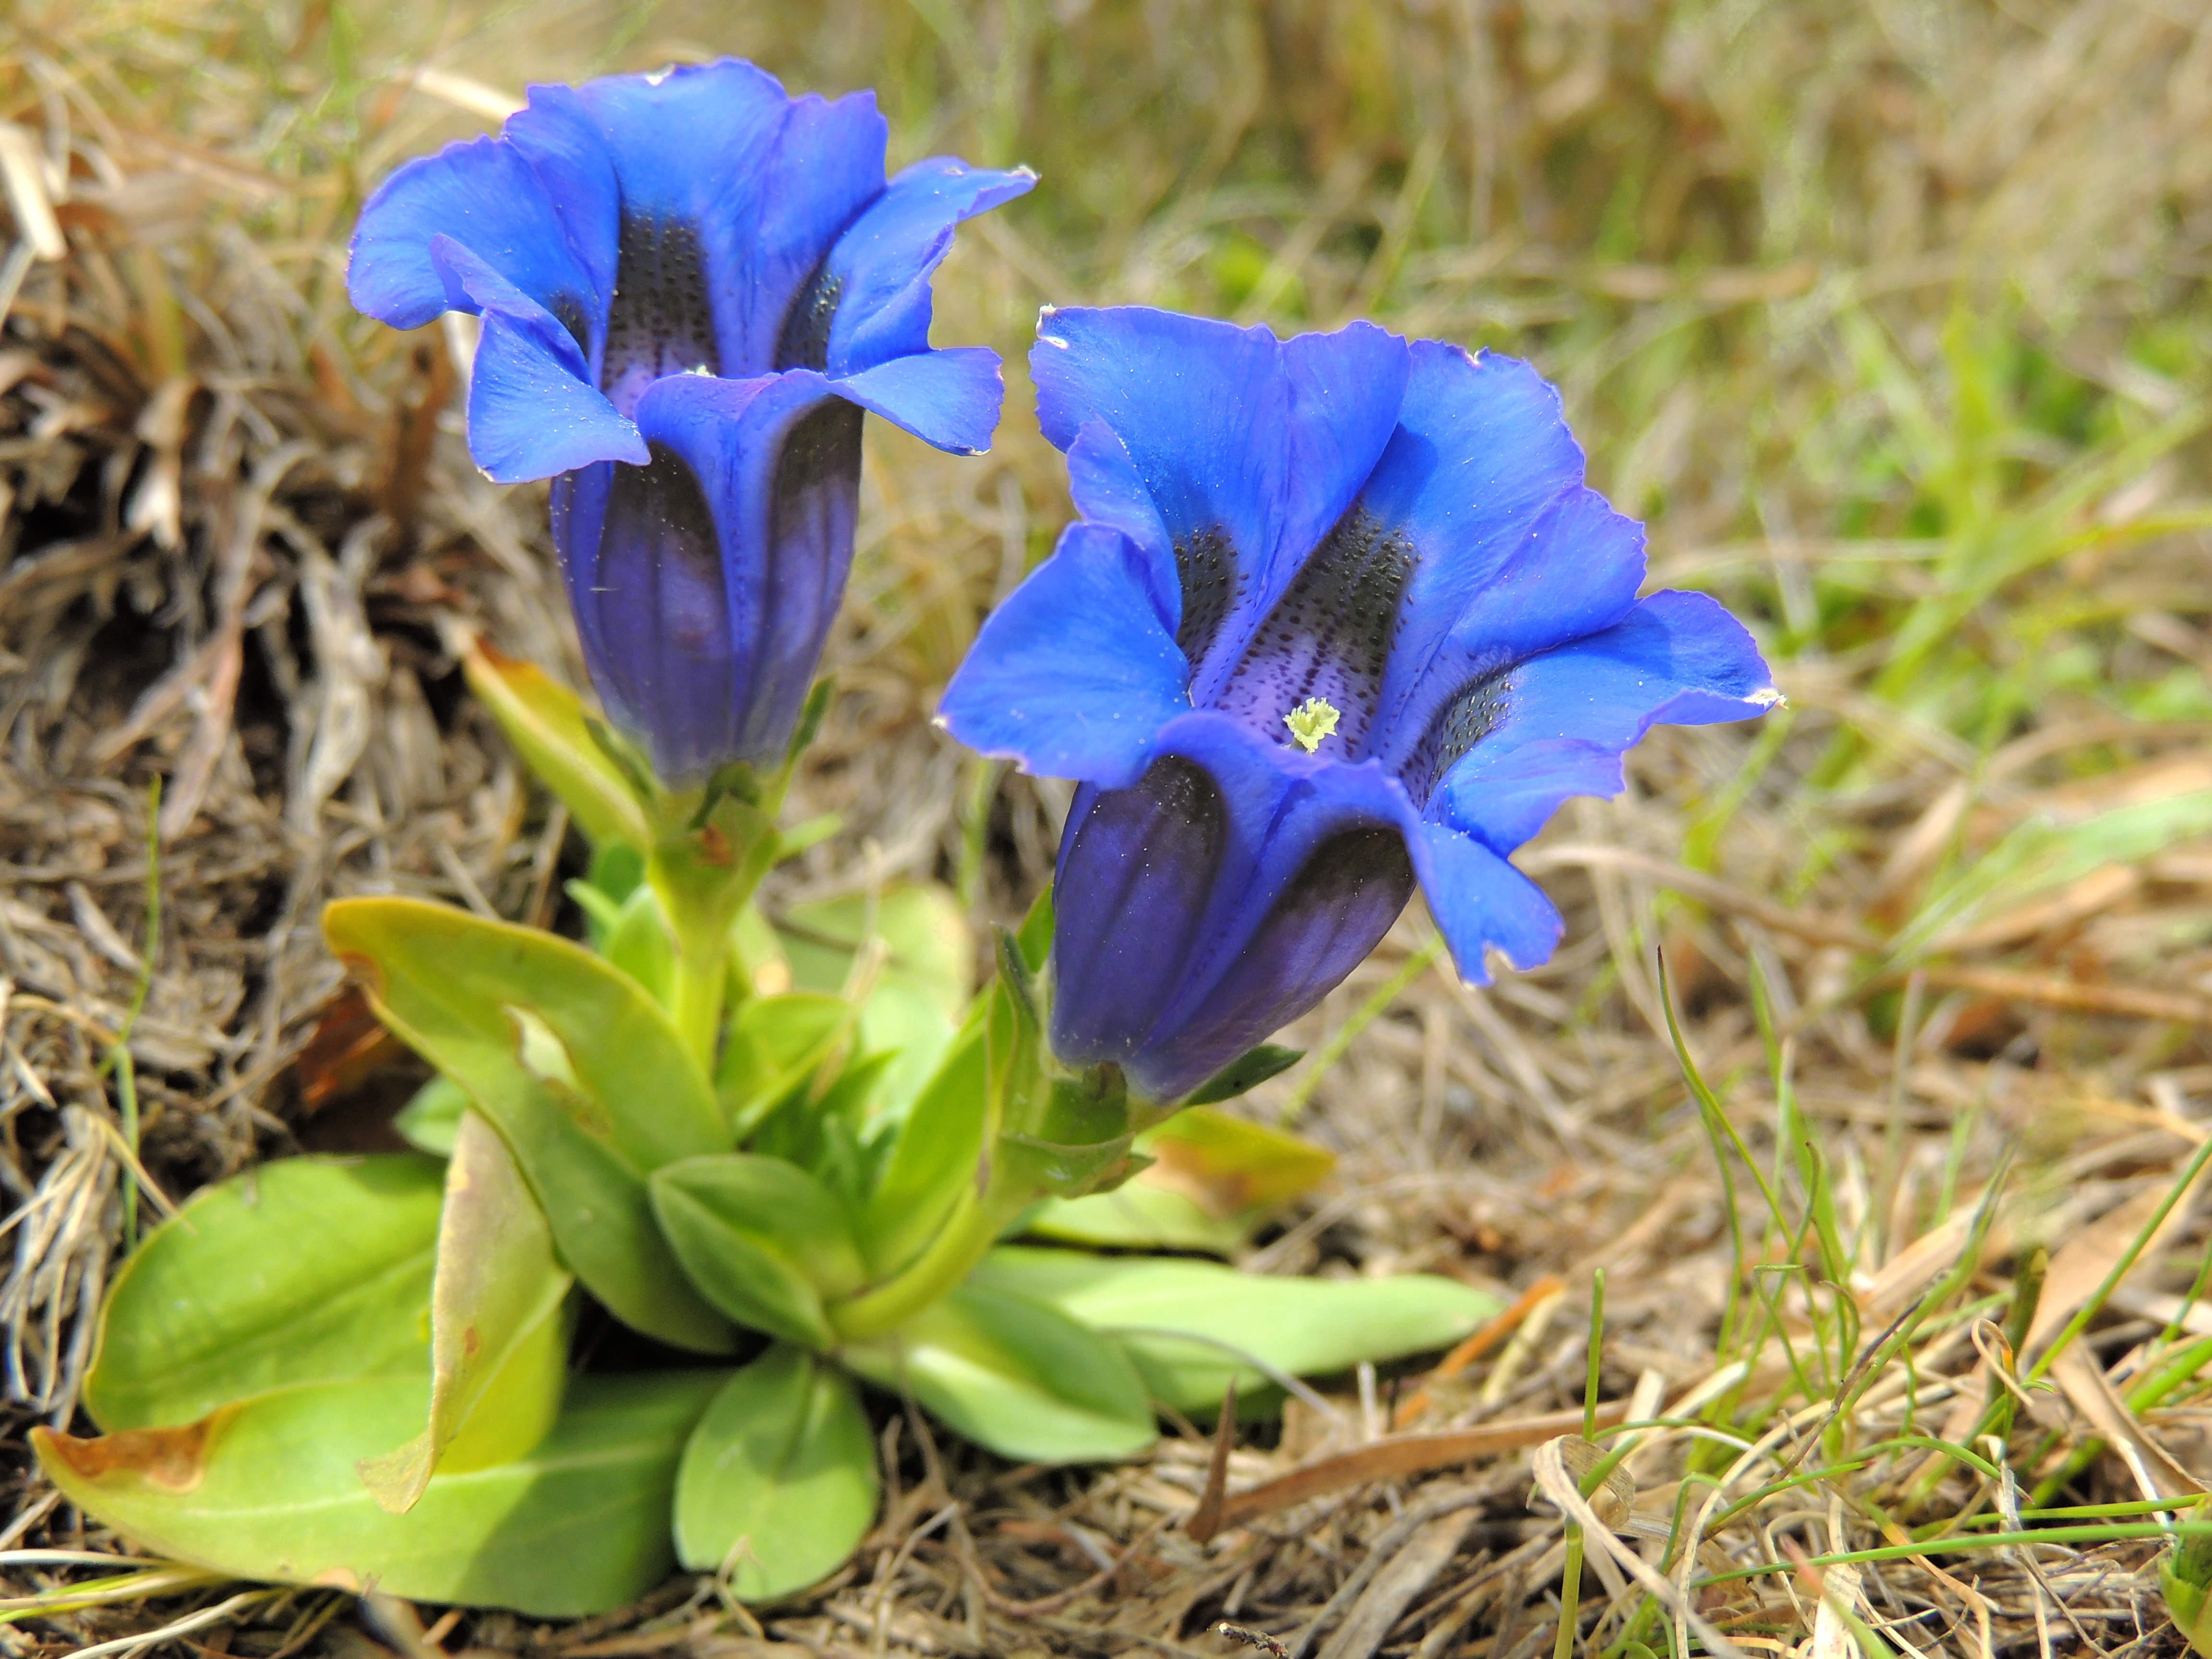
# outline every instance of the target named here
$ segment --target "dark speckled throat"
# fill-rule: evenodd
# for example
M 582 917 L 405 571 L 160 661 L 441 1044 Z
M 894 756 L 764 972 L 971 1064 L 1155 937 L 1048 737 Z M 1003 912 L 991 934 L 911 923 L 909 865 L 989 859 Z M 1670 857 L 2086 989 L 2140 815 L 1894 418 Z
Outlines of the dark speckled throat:
M 1313 552 L 1255 636 L 1218 698 L 1218 705 L 1282 744 L 1293 742 L 1285 717 L 1310 697 L 1322 697 L 1340 711 L 1336 732 L 1319 752 L 1354 759 L 1362 753 L 1396 635 L 1401 604 L 1419 559 L 1412 542 L 1401 532 L 1386 530 L 1362 508 L 1355 506 Z
M 624 212 L 620 228 L 617 288 L 610 307 L 601 386 L 620 412 L 633 415 L 638 398 L 654 378 L 703 368 L 708 374 L 719 373 L 720 363 L 702 249 L 696 227 L 684 220 Z

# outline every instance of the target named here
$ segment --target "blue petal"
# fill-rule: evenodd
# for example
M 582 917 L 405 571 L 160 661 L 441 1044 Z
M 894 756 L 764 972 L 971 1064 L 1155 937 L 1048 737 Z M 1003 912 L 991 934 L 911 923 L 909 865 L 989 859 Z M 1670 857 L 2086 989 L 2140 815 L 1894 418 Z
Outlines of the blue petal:
M 638 428 L 653 449 L 649 467 L 592 468 L 555 497 L 556 532 L 593 681 L 617 722 L 647 738 L 659 775 L 676 783 L 695 780 L 727 760 L 778 761 L 794 727 L 848 571 L 857 512 L 860 412 L 817 373 L 796 371 L 743 381 L 683 374 L 655 381 L 638 404 Z
M 1163 1100 L 1176 1098 L 1169 1057 L 1151 1041 L 1155 1030 L 1174 1012 L 1186 965 L 1203 947 L 1202 930 L 1230 834 L 1226 805 L 1212 778 L 1185 760 L 1170 756 L 1127 787 L 1103 790 L 1088 785 L 1076 794 L 1063 832 L 1055 878 L 1050 1042 L 1061 1063 L 1079 1068 L 1109 1061 L 1123 1066 L 1141 1093 Z
M 1129 784 L 1143 771 L 1162 726 L 1190 707 L 1183 691 L 1184 665 L 1135 550 L 1111 528 L 1078 524 L 1065 531 L 1055 551 L 988 619 L 941 701 L 939 719 L 958 740 L 988 755 L 1018 758 L 1030 772 L 1114 787 Z
M 1094 420 L 1085 423 L 1066 451 L 1070 490 L 1078 510 L 1086 520 L 1119 529 L 1151 557 L 1164 559 L 1169 579 L 1163 586 L 1175 596 L 1169 614 L 1171 620 L 1180 621 L 1180 592 L 1173 580 L 1172 536 L 1122 440 L 1104 422 Z
M 618 231 L 647 234 L 652 226 L 682 226 L 697 236 L 702 268 L 697 286 L 673 274 L 670 295 L 653 301 L 663 313 L 677 303 L 705 307 L 719 375 L 738 380 L 775 370 L 787 313 L 839 235 L 883 191 L 886 125 L 868 92 L 828 102 L 816 96 L 789 100 L 775 78 L 749 64 L 726 58 L 708 65 L 676 68 L 664 76 L 616 76 L 573 88 L 533 88 L 531 108 L 509 125 L 516 143 L 538 159 L 548 179 L 578 190 L 575 211 L 592 225 L 594 265 L 613 270 Z M 636 304 L 654 277 L 644 270 L 620 273 L 623 296 Z M 629 365 L 616 362 L 602 369 L 610 384 Z
M 950 250 L 957 224 L 1029 191 L 1036 178 L 1027 167 L 1007 172 L 972 169 L 954 159 L 939 157 L 923 161 L 902 171 L 836 240 L 823 270 L 835 288 L 834 310 L 824 348 L 824 365 L 834 376 L 852 374 L 894 357 L 927 351 L 931 310 L 930 276 Z
M 1317 1003 L 1387 933 L 1414 886 L 1403 836 L 1413 817 L 1401 790 L 1376 766 L 1346 766 L 1282 749 L 1216 712 L 1199 709 L 1163 727 L 1152 768 L 1133 788 L 1084 793 L 1064 842 L 1055 902 L 1054 1049 L 1070 1065 L 1114 1060 L 1146 1099 L 1177 1099 L 1239 1054 Z M 1164 815 L 1149 799 L 1171 788 L 1179 806 Z
M 468 404 L 469 442 L 476 464 L 496 483 L 511 483 L 544 478 L 601 460 L 647 461 L 647 445 L 637 431 L 587 380 L 582 353 L 562 324 L 450 236 L 432 238 L 433 261 L 450 288 L 461 293 L 484 318 L 484 329 L 472 370 Z
M 1186 546 L 1210 533 L 1224 538 L 1237 600 L 1228 619 L 1190 641 L 1201 655 L 1193 694 L 1204 703 L 1284 587 L 1348 505 L 1389 438 L 1405 382 L 1405 343 L 1368 324 L 1280 343 L 1266 328 L 1249 329 L 1140 307 L 1048 311 L 1030 358 L 1041 423 L 1049 441 L 1067 450 L 1087 422 L 1100 422 L 1121 441 L 1172 541 Z
M 1382 527 L 1408 538 L 1418 560 L 1400 610 L 1401 623 L 1378 706 L 1379 757 L 1395 766 L 1419 742 L 1437 705 L 1470 678 L 1614 623 L 1632 606 L 1644 569 L 1642 527 L 1616 514 L 1583 483 L 1583 458 L 1565 424 L 1557 392 L 1525 363 L 1486 353 L 1478 359 L 1441 342 L 1416 342 L 1400 428 L 1361 496 L 1360 507 Z
M 1705 595 L 1669 592 L 1650 596 L 1617 626 L 1532 659 L 1506 677 L 1497 722 L 1443 777 L 1426 815 L 1476 836 L 1498 854 L 1509 853 L 1534 834 L 1561 802 L 1573 794 L 1613 794 L 1623 786 L 1618 757 L 1657 723 L 1701 724 L 1756 717 L 1775 701 L 1765 667 L 1747 631 L 1716 602 Z
M 476 308 L 450 288 L 432 258 L 431 240 L 443 233 L 461 243 L 532 300 L 550 309 L 562 295 L 586 302 L 594 292 L 593 281 L 567 234 L 564 209 L 552 199 L 526 158 L 507 144 L 486 137 L 448 145 L 437 155 L 409 161 L 385 181 L 364 207 L 352 240 L 348 278 L 349 296 L 357 308 L 398 328 L 418 327 L 449 308 Z
M 1425 901 L 1464 982 L 1479 986 L 1491 982 L 1485 951 L 1498 947 L 1518 969 L 1528 969 L 1548 959 L 1563 930 L 1563 921 L 1542 890 L 1487 846 L 1440 823 L 1422 823 L 1411 838 L 1411 848 Z
M 1005 390 L 998 354 L 985 348 L 965 347 L 926 351 L 890 360 L 834 382 L 839 394 L 937 447 L 958 453 L 976 454 L 988 450 L 998 422 Z

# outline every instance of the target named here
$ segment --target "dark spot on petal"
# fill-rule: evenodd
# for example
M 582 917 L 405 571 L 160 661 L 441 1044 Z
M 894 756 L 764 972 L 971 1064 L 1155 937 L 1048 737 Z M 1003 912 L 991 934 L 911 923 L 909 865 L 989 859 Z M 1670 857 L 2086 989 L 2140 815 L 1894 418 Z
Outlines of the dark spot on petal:
M 551 296 L 548 307 L 553 316 L 570 335 L 588 360 L 590 350 L 588 318 L 584 301 L 573 293 L 562 292 Z
M 797 499 L 825 482 L 858 483 L 863 410 L 841 398 L 830 398 L 799 419 L 788 431 L 778 465 L 775 496 L 779 520 L 792 509 Z
M 825 260 L 793 298 L 781 330 L 775 367 L 778 372 L 796 368 L 825 369 L 831 329 L 842 293 L 843 277 L 830 269 Z
M 1243 583 L 1231 548 L 1221 529 L 1214 527 L 1197 531 L 1173 543 L 1182 589 L 1182 615 L 1177 631 L 1177 643 L 1194 671 L 1211 647 L 1224 619 L 1241 594 Z
M 1464 685 L 1441 706 L 1401 771 L 1401 778 L 1417 805 L 1425 807 L 1435 787 L 1449 770 L 1498 725 L 1507 713 L 1510 668 L 1502 668 L 1482 676 Z
M 620 229 L 617 287 L 610 308 L 600 384 L 621 412 L 630 415 L 645 386 L 653 379 L 704 368 L 708 374 L 718 373 L 720 362 L 702 244 L 696 227 L 685 220 L 624 212 Z
M 1323 698 L 1341 714 L 1336 736 L 1323 744 L 1326 751 L 1357 758 L 1371 722 L 1396 633 L 1401 603 L 1419 559 L 1412 543 L 1402 532 L 1387 530 L 1362 508 L 1354 506 L 1314 550 L 1277 604 L 1218 700 L 1219 708 L 1243 717 L 1277 743 L 1294 741 L 1284 718 L 1311 696 Z
M 1356 917 L 1362 925 L 1356 930 L 1363 939 L 1378 920 L 1384 932 L 1411 897 L 1417 881 L 1401 834 L 1393 827 L 1369 824 L 1339 831 L 1318 846 L 1281 894 L 1261 931 L 1262 939 L 1277 928 L 1298 926 L 1309 920 L 1328 916 Z M 1359 945 L 1349 971 L 1380 937 L 1379 931 L 1369 943 Z

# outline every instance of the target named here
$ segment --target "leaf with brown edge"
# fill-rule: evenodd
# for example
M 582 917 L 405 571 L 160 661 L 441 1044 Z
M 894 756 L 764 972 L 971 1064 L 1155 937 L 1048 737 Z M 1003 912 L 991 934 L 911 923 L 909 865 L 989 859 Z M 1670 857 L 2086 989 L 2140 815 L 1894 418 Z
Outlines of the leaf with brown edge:
M 48 1437 L 41 1455 L 49 1450 L 83 1480 L 95 1481 L 119 1474 L 133 1474 L 148 1484 L 166 1492 L 179 1493 L 191 1492 L 204 1479 L 209 1449 L 236 1412 L 236 1405 L 226 1406 L 198 1422 L 178 1427 L 126 1430 L 100 1437 L 80 1437 L 57 1431 L 37 1431 Z
M 380 1505 L 394 1515 L 412 1510 L 441 1465 L 459 1472 L 503 1462 L 529 1453 L 551 1426 L 558 1410 L 565 1374 L 567 1322 L 562 1314 L 572 1278 L 556 1261 L 550 1228 L 500 1136 L 472 1110 L 463 1115 L 447 1167 L 431 1306 L 432 1371 L 428 1425 L 421 1433 L 392 1452 L 360 1461 L 358 1473 Z
M 46 1474 L 79 1510 L 156 1554 L 247 1580 L 376 1589 L 410 1600 L 513 1608 L 534 1618 L 581 1617 L 625 1605 L 665 1578 L 674 1564 L 669 1520 L 679 1460 L 689 1435 L 728 1372 L 696 1370 L 578 1376 L 551 1431 L 525 1457 L 471 1472 L 437 1471 L 411 1514 L 394 1516 L 379 1507 L 356 1474 L 356 1461 L 398 1441 L 422 1419 L 423 1377 L 378 1377 L 283 1388 L 226 1407 L 193 1430 L 139 1431 L 88 1442 L 34 1428 L 29 1440 Z

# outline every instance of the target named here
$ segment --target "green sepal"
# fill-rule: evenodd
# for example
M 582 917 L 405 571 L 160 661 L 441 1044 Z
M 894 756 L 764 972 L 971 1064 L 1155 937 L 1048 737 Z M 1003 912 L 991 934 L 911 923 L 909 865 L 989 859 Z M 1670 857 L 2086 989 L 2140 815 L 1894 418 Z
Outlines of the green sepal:
M 374 1376 L 409 1377 L 418 1395 L 429 1364 L 429 1305 L 442 1200 L 442 1165 L 416 1154 L 281 1158 L 202 1190 L 127 1256 L 108 1291 L 98 1353 L 85 1381 L 84 1402 L 96 1423 L 109 1431 L 192 1424 L 224 1404 L 283 1386 Z
M 794 728 L 787 752 L 787 765 L 794 764 L 815 739 L 835 696 L 835 682 L 830 676 L 823 676 L 811 685 Z
M 1015 934 L 1002 925 L 994 924 L 993 933 L 1000 982 L 1009 993 L 1015 1011 L 1028 1028 L 1041 1029 L 1042 1020 L 1036 973 L 1029 964 Z
M 730 1377 L 696 1426 L 684 1450 L 675 1493 L 674 1530 L 678 1561 L 689 1570 L 711 1571 L 731 1566 L 732 1589 L 744 1601 L 764 1602 L 804 1589 L 834 1572 L 856 1549 L 874 1516 L 878 1496 L 878 1472 L 869 1424 L 851 1381 L 837 1366 L 790 1345 L 778 1344 Z
M 611 759 L 607 748 L 590 730 L 597 722 L 574 695 L 528 663 L 506 658 L 478 641 L 464 655 L 463 668 L 470 686 L 531 769 L 563 803 L 597 848 L 623 843 L 641 849 L 651 844 L 647 812 L 652 792 Z
M 865 1272 L 845 1206 L 833 1191 L 803 1169 L 779 1158 L 728 1152 L 670 1164 L 654 1173 L 650 1182 L 653 1206 L 665 1236 L 691 1281 L 708 1302 L 737 1322 L 810 1348 L 827 1349 L 834 1340 L 823 1310 L 823 1298 L 848 1295 L 861 1285 Z
M 553 1429 L 526 1457 L 488 1469 L 434 1475 L 411 1514 L 397 1517 L 379 1508 L 356 1475 L 355 1463 L 407 1436 L 422 1420 L 424 1377 L 384 1377 L 300 1385 L 252 1396 L 189 1425 L 81 1440 L 34 1428 L 29 1439 L 46 1474 L 77 1508 L 155 1554 L 242 1579 L 367 1590 L 428 1602 L 508 1608 L 538 1618 L 586 1617 L 625 1605 L 664 1580 L 673 1565 L 668 1517 L 683 1448 L 726 1370 L 579 1376 Z
M 1053 884 L 1048 881 L 1027 912 L 1017 934 L 1023 958 L 1032 973 L 1041 974 L 1046 966 L 1054 935 L 1055 911 Z
M 968 1438 L 1011 1460 L 1057 1463 L 1112 1461 L 1141 1453 L 1158 1436 L 1145 1383 L 1120 1345 L 1044 1303 L 971 1279 L 886 1335 L 848 1344 L 840 1355 L 853 1370 L 888 1391 L 908 1390 L 927 1410 Z
M 1184 1101 L 1184 1106 L 1205 1106 L 1238 1097 L 1289 1068 L 1304 1057 L 1304 1050 L 1262 1043 L 1246 1052 L 1210 1079 Z
M 1248 1354 L 1279 1375 L 1322 1375 L 1450 1346 L 1500 1310 L 1498 1299 L 1452 1280 L 1429 1275 L 1340 1280 L 1249 1275 L 1214 1263 L 1143 1256 L 1101 1256 L 1079 1251 L 1001 1246 L 988 1255 L 969 1280 L 970 1287 L 1034 1299 L 1119 1340 L 1155 1396 L 1182 1413 L 1206 1412 L 1218 1407 L 1232 1376 L 1243 1394 L 1265 1389 L 1267 1374 L 1238 1358 Z
M 1230 1255 L 1243 1244 L 1255 1227 L 1285 1201 L 1310 1191 L 1333 1171 L 1336 1159 L 1328 1151 L 1284 1132 L 1206 1107 L 1192 1107 L 1138 1136 L 1134 1149 L 1154 1158 L 1154 1165 L 1116 1189 L 1071 1201 L 1053 1201 L 1029 1220 L 1030 1230 L 1043 1236 L 1098 1246 L 1191 1250 Z
M 663 1012 L 636 983 L 581 947 L 535 930 L 482 920 L 448 907 L 402 898 L 337 900 L 325 908 L 324 932 L 331 948 L 362 981 L 380 1016 L 399 1036 L 461 1085 L 507 1143 L 551 1226 L 562 1261 L 624 1322 L 674 1345 L 708 1352 L 726 1352 L 732 1338 L 726 1324 L 684 1280 L 652 1216 L 644 1177 L 662 1163 L 726 1149 L 728 1140 L 712 1094 Z
M 428 1422 L 422 1431 L 394 1450 L 362 1461 L 358 1472 L 380 1505 L 394 1515 L 406 1513 L 418 1502 L 438 1467 L 461 1472 L 510 1462 L 532 1450 L 556 1419 L 566 1376 L 568 1322 L 564 1314 L 572 1278 L 556 1261 L 550 1230 L 497 1132 L 473 1110 L 464 1115 L 447 1172 L 431 1303 L 431 1383 Z

